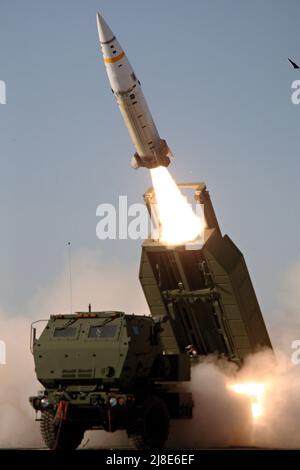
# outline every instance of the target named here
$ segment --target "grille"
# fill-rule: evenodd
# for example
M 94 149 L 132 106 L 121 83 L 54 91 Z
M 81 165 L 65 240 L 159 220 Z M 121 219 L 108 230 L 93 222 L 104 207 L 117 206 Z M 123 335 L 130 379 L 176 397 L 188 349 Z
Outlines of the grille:
M 93 378 L 94 374 L 94 369 L 63 369 L 62 372 L 62 377 L 65 378 L 70 378 L 68 379 L 76 378 L 80 379 Z

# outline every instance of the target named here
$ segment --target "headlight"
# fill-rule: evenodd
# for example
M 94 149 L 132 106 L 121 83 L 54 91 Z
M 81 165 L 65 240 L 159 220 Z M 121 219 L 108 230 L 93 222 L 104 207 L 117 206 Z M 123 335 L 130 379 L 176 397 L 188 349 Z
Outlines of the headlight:
M 117 399 L 115 397 L 111 397 L 109 400 L 109 403 L 111 407 L 112 407 L 116 406 L 117 402 Z
M 49 398 L 45 398 L 45 397 L 40 400 L 40 405 L 41 409 L 44 409 L 48 407 L 50 403 L 48 399 Z

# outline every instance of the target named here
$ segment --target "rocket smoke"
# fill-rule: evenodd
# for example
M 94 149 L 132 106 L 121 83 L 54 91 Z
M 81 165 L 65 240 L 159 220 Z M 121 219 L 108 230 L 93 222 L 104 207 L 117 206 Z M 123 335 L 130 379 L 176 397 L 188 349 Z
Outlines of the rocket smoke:
M 279 314 L 266 317 L 270 335 L 275 345 L 275 356 L 269 351 L 260 352 L 249 357 L 241 370 L 237 371 L 234 365 L 211 356 L 199 361 L 192 369 L 192 382 L 183 386 L 187 390 L 192 390 L 195 404 L 193 420 L 172 423 L 168 447 L 185 448 L 234 446 L 238 445 L 257 446 L 276 448 L 300 447 L 300 436 L 298 430 L 300 415 L 299 397 L 300 393 L 300 380 L 299 367 L 291 362 L 291 344 L 299 330 L 297 323 L 297 313 L 294 306 L 299 304 L 297 285 L 292 286 L 290 279 L 300 278 L 300 262 L 287 273 L 285 302 L 278 306 Z M 69 310 L 67 291 L 68 270 L 66 266 L 56 280 L 48 288 L 38 292 L 28 307 L 29 313 L 22 317 L 18 316 L 12 317 L 0 311 L 0 325 L 1 339 L 5 341 L 7 350 L 7 364 L 0 366 L 0 447 L 42 447 L 38 423 L 34 422 L 35 415 L 28 402 L 28 396 L 35 393 L 40 387 L 35 378 L 33 360 L 29 350 L 29 334 L 31 321 L 41 318 L 46 318 L 52 313 L 63 313 Z M 89 301 L 97 309 L 113 309 L 144 314 L 149 313 L 141 290 L 137 282 L 137 267 L 103 266 L 99 256 L 92 252 L 84 251 L 74 255 L 73 267 L 74 271 L 73 302 L 76 310 L 84 309 Z M 233 381 L 238 382 L 255 381 L 265 383 L 266 389 L 263 404 L 263 415 L 253 423 L 249 412 L 248 399 L 232 392 L 226 386 Z M 119 431 L 113 434 L 98 431 L 86 433 L 82 445 L 86 447 L 129 447 L 125 433 Z M 115 291 L 119 291 L 116 299 Z

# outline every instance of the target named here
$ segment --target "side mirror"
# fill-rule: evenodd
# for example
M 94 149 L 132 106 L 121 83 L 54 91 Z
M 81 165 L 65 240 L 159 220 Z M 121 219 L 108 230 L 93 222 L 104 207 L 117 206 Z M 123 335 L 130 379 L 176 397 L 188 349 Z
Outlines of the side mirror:
M 36 329 L 35 327 L 31 327 L 30 342 L 30 350 L 33 355 L 33 347 L 36 340 Z

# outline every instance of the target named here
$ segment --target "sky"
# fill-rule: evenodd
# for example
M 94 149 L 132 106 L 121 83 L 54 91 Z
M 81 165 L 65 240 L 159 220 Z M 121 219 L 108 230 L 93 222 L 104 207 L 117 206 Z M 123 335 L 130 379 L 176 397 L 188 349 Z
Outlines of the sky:
M 0 0 L 0 80 L 4 80 L 7 88 L 7 103 L 0 106 L 0 209 L 1 219 L 0 242 L 0 307 L 13 316 L 26 313 L 36 292 L 51 285 L 64 269 L 68 257 L 67 244 L 71 240 L 74 255 L 89 250 L 104 270 L 111 265 L 119 266 L 122 273 L 136 266 L 136 284 L 141 240 L 99 240 L 96 236 L 96 209 L 100 203 L 117 203 L 119 195 L 127 195 L 129 202 L 143 202 L 142 195 L 151 184 L 148 170 L 131 170 L 130 160 L 134 150 L 109 86 L 99 47 L 95 15 L 99 10 L 118 38 L 136 72 L 162 138 L 166 139 L 175 157 L 169 170 L 177 182 L 205 181 L 210 192 L 222 231 L 230 236 L 244 253 L 261 306 L 267 318 L 271 316 L 279 301 L 286 272 L 300 259 L 299 174 L 299 141 L 300 107 L 291 103 L 291 85 L 300 75 L 287 61 L 288 56 L 300 62 L 300 2 L 293 1 L 173 0 L 154 1 L 120 0 L 51 0 Z

